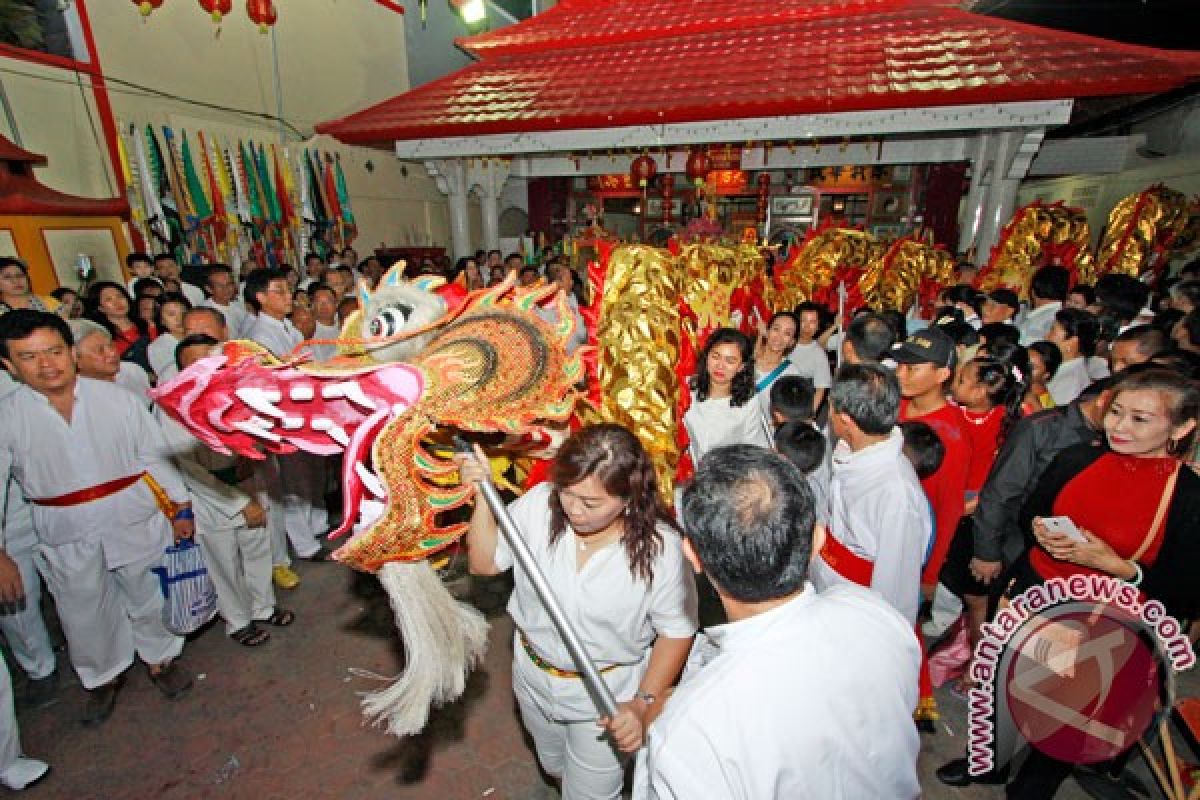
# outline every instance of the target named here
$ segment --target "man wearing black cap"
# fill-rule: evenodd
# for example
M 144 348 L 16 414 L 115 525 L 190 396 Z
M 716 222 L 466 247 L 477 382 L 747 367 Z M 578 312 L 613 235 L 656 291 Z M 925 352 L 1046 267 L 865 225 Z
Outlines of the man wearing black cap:
M 940 468 L 921 482 L 935 511 L 936 541 L 922 577 L 922 585 L 929 591 L 935 586 L 944 555 L 964 510 L 967 468 L 970 457 L 970 442 L 965 420 L 959 408 L 948 402 L 945 388 L 954 377 L 956 362 L 954 341 L 936 326 L 920 331 L 892 349 L 891 356 L 897 364 L 896 374 L 900 384 L 902 397 L 900 421 L 918 420 L 931 426 L 942 441 L 946 453 Z
M 1002 288 L 993 291 L 986 295 L 983 301 L 981 312 L 981 317 L 984 324 L 995 323 L 1014 323 L 1016 317 L 1020 310 L 1020 300 L 1014 291 Z

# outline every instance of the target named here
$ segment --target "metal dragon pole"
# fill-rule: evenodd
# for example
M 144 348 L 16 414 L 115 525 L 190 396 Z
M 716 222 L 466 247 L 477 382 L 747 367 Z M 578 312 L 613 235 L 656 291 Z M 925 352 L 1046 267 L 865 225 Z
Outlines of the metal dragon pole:
M 570 653 L 588 693 L 601 715 L 611 719 L 617 712 L 617 704 L 608 686 L 604 683 L 597 667 L 585 650 L 578 633 L 568 618 L 531 551 L 524 537 L 509 513 L 506 505 L 489 476 L 479 482 L 478 487 L 511 551 L 517 564 L 523 569 Z M 469 443 L 456 437 L 456 448 L 461 452 L 476 457 Z

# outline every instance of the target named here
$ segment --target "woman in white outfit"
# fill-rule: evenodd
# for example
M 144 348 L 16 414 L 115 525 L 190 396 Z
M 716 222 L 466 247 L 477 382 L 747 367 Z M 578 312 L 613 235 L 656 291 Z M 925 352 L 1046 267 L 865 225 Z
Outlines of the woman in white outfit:
M 717 447 L 735 444 L 751 444 L 769 448 L 771 444 L 764 427 L 760 404 L 755 401 L 755 383 L 752 344 L 748 336 L 733 328 L 719 328 L 711 334 L 697 361 L 697 373 L 691 380 L 692 402 L 683 419 L 689 436 L 691 458 L 697 467 L 706 452 Z
M 618 713 L 610 719 L 600 717 L 561 638 L 523 570 L 497 532 L 496 523 L 486 503 L 477 501 L 467 536 L 469 567 L 473 574 L 491 575 L 513 567 L 515 589 L 507 607 L 515 623 L 513 681 L 522 721 L 533 739 L 542 768 L 561 784 L 563 800 L 618 799 L 623 784 L 625 755 L 640 749 L 646 727 L 660 713 L 665 693 L 683 668 L 696 628 L 695 578 L 685 567 L 678 530 L 660 500 L 653 465 L 637 438 L 623 427 L 607 424 L 585 428 L 565 440 L 551 469 L 550 481 L 536 486 L 510 505 L 510 511 L 555 594 L 618 703 Z M 478 483 L 487 473 L 486 461 L 478 451 L 475 457 L 459 457 L 463 482 Z

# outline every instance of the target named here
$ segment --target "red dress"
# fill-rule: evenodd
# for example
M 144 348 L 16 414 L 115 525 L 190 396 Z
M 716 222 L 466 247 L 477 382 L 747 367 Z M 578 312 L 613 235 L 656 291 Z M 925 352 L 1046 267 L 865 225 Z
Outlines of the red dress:
M 1053 515 L 1070 517 L 1077 527 L 1087 530 L 1107 542 L 1120 557 L 1130 559 L 1141 546 L 1160 504 L 1167 481 L 1179 463 L 1174 457 L 1141 458 L 1108 452 L 1104 454 L 1066 483 L 1054 501 Z M 1034 547 L 1030 554 L 1030 565 L 1044 579 L 1082 574 L 1100 575 L 1099 571 L 1069 562 L 1056 560 L 1042 547 Z M 1144 566 L 1152 566 L 1162 544 L 1166 519 L 1165 515 L 1151 543 L 1138 560 Z
M 971 445 L 966 488 L 968 493 L 978 494 L 984 484 L 997 455 L 999 446 L 999 438 L 1005 416 L 1005 410 L 1001 405 L 981 414 L 961 407 Z
M 126 352 L 142 338 L 142 334 L 136 325 L 132 324 L 124 330 L 118 330 L 113 336 L 113 343 L 119 355 L 123 357 Z M 158 335 L 152 324 L 147 339 L 152 340 Z
M 933 509 L 935 525 L 935 539 L 933 549 L 923 570 L 921 581 L 924 586 L 935 586 L 947 552 L 965 509 L 965 497 L 971 454 L 971 439 L 967 424 L 959 407 L 949 403 L 934 411 L 915 418 L 908 413 L 909 402 L 902 398 L 899 417 L 903 421 L 915 420 L 926 423 L 937 433 L 945 449 L 945 455 L 941 467 L 931 475 L 920 481 Z

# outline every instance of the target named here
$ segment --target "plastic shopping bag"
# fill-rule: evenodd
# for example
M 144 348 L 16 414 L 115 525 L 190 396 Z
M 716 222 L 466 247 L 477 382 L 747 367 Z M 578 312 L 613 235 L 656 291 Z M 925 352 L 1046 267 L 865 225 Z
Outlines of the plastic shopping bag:
M 214 618 L 217 612 L 216 591 L 207 570 L 200 548 L 192 540 L 184 539 L 179 544 L 165 549 L 163 566 L 153 570 L 158 574 L 165 599 L 163 611 L 164 626 L 175 635 L 187 635 L 197 630 Z

